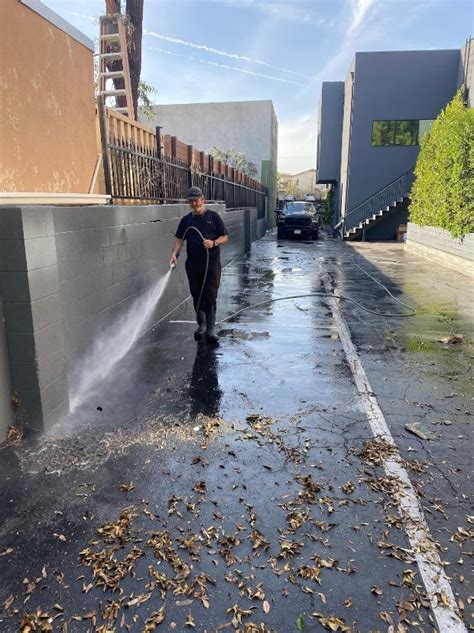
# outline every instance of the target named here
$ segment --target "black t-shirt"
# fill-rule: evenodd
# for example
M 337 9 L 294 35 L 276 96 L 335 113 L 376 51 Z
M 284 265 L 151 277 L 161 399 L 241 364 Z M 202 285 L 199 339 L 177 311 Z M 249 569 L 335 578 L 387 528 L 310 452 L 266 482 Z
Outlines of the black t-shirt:
M 197 231 L 193 229 L 186 231 L 189 227 L 194 226 L 201 232 L 205 239 L 215 240 L 220 237 L 228 234 L 222 219 L 217 212 L 211 210 L 207 210 L 201 215 L 197 215 L 192 212 L 182 218 L 178 226 L 175 236 L 179 239 L 186 239 L 187 243 L 187 252 L 188 258 L 202 260 L 206 258 L 206 250 L 203 245 L 203 240 Z M 211 260 L 218 260 L 220 253 L 220 247 L 214 247 L 209 250 L 209 255 Z

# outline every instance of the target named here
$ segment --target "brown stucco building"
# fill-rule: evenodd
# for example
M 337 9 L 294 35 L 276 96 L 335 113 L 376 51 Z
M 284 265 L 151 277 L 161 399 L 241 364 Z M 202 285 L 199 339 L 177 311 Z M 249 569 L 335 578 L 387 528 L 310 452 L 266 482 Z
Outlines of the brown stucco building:
M 0 121 L 0 192 L 84 193 L 88 191 L 97 157 L 93 69 L 93 42 L 38 0 L 0 0 L 0 57 L 2 61 L 0 73 L 1 114 Z

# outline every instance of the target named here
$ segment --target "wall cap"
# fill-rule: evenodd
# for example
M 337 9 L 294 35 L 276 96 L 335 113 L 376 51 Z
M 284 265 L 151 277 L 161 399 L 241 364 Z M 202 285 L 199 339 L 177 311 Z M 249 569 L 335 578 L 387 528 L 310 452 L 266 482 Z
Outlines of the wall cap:
M 0 192 L 0 205 L 42 204 L 55 205 L 89 205 L 106 204 L 112 196 L 100 194 L 63 193 L 31 192 Z
M 94 41 L 91 39 L 47 6 L 40 0 L 20 0 L 20 2 L 36 13 L 40 15 L 59 29 L 74 39 L 87 48 L 94 52 Z

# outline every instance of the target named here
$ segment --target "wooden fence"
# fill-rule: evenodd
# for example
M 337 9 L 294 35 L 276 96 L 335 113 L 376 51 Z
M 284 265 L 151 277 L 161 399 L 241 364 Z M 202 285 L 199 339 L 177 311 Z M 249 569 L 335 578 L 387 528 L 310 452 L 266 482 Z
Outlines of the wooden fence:
M 228 208 L 257 207 L 259 218 L 265 217 L 267 190 L 260 182 L 208 154 L 180 141 L 177 137 L 161 133 L 160 128 L 151 129 L 105 106 L 99 100 L 98 111 L 103 158 L 104 178 L 106 193 L 112 196 L 112 200 L 127 203 L 153 203 L 176 202 L 185 200 L 189 186 L 200 186 L 207 200 L 225 202 Z

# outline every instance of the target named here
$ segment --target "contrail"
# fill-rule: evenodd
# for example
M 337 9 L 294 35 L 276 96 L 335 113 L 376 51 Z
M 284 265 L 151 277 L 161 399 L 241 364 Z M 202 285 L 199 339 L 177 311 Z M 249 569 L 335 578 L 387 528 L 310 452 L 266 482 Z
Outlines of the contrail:
M 231 53 L 203 45 L 176 38 L 171 37 L 158 33 L 144 29 L 143 33 L 171 43 L 177 44 L 205 51 L 209 53 L 237 60 L 244 61 L 255 64 L 262 65 L 275 70 L 292 74 L 298 76 L 312 79 L 313 77 L 287 69 L 278 67 L 261 60 L 254 59 L 244 56 Z
M 255 72 L 240 68 L 199 58 L 194 56 L 180 54 L 164 49 L 153 47 L 147 47 L 147 50 L 158 52 L 169 55 L 174 56 L 193 61 L 196 61 L 201 63 L 234 71 L 254 76 L 268 79 L 284 83 L 304 87 L 308 87 L 304 84 L 288 80 L 282 78 Z

